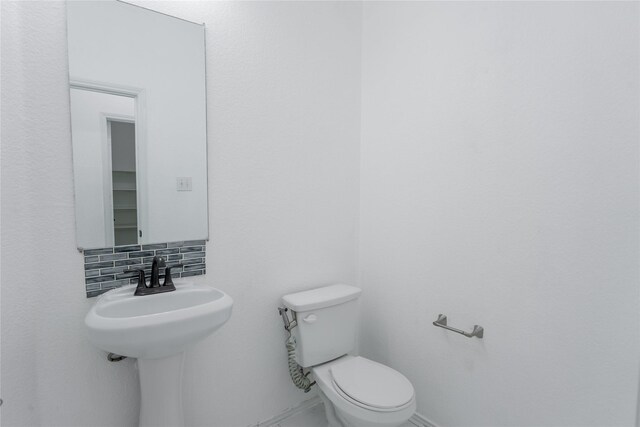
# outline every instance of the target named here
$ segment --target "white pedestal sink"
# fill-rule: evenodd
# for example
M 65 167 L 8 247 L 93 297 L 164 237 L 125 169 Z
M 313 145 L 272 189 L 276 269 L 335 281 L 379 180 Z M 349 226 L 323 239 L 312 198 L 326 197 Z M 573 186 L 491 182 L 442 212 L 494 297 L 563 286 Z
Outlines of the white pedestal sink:
M 120 355 L 138 359 L 141 394 L 140 427 L 179 427 L 184 425 L 182 406 L 182 371 L 184 360 L 184 353 L 188 346 L 206 337 L 219 328 L 230 318 L 233 300 L 224 292 L 208 286 L 176 281 L 176 291 L 146 296 L 134 296 L 135 284 L 110 291 L 99 297 L 85 318 L 89 340 L 100 349 Z

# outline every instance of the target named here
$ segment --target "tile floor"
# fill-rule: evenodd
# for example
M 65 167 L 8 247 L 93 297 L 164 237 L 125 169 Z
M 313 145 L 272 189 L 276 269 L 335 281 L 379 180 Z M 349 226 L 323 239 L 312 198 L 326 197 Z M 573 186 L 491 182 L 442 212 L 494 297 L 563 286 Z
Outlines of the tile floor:
M 325 416 L 324 405 L 321 403 L 278 423 L 270 427 L 327 427 L 327 421 Z M 409 422 L 400 427 L 415 427 L 415 425 Z

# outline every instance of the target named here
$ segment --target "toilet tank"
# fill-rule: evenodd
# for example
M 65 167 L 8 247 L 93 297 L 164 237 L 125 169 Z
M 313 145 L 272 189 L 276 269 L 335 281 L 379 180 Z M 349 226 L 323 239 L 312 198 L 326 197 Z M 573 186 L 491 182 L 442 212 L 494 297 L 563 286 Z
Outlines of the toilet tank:
M 342 284 L 328 286 L 286 295 L 282 299 L 285 306 L 296 313 L 297 325 L 291 331 L 296 343 L 296 362 L 303 367 L 309 367 L 324 363 L 346 354 L 355 349 L 356 343 L 358 312 L 358 299 L 362 290 L 356 287 Z

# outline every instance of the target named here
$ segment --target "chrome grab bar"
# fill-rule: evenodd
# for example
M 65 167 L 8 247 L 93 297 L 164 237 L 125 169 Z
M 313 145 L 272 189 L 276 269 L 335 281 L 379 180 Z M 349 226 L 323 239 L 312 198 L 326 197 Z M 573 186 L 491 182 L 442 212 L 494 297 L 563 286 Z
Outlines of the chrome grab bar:
M 484 328 L 478 325 L 474 325 L 474 329 L 470 332 L 466 332 L 462 330 L 448 326 L 447 325 L 447 316 L 439 313 L 438 319 L 432 323 L 433 325 L 439 327 L 461 334 L 469 338 L 474 337 L 483 338 Z

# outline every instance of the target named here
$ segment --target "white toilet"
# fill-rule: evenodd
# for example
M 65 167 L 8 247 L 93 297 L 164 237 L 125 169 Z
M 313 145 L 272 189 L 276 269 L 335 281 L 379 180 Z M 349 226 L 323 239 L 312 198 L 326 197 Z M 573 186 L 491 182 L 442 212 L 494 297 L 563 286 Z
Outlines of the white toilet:
M 297 325 L 290 330 L 296 342 L 295 347 L 296 361 L 300 366 L 311 369 L 319 389 L 319 394 L 323 401 L 330 427 L 397 427 L 406 422 L 414 413 L 416 406 L 413 386 L 405 376 L 389 367 L 367 359 L 347 354 L 355 350 L 356 342 L 358 313 L 358 299 L 362 290 L 352 286 L 338 284 L 283 296 L 283 304 L 296 314 Z

